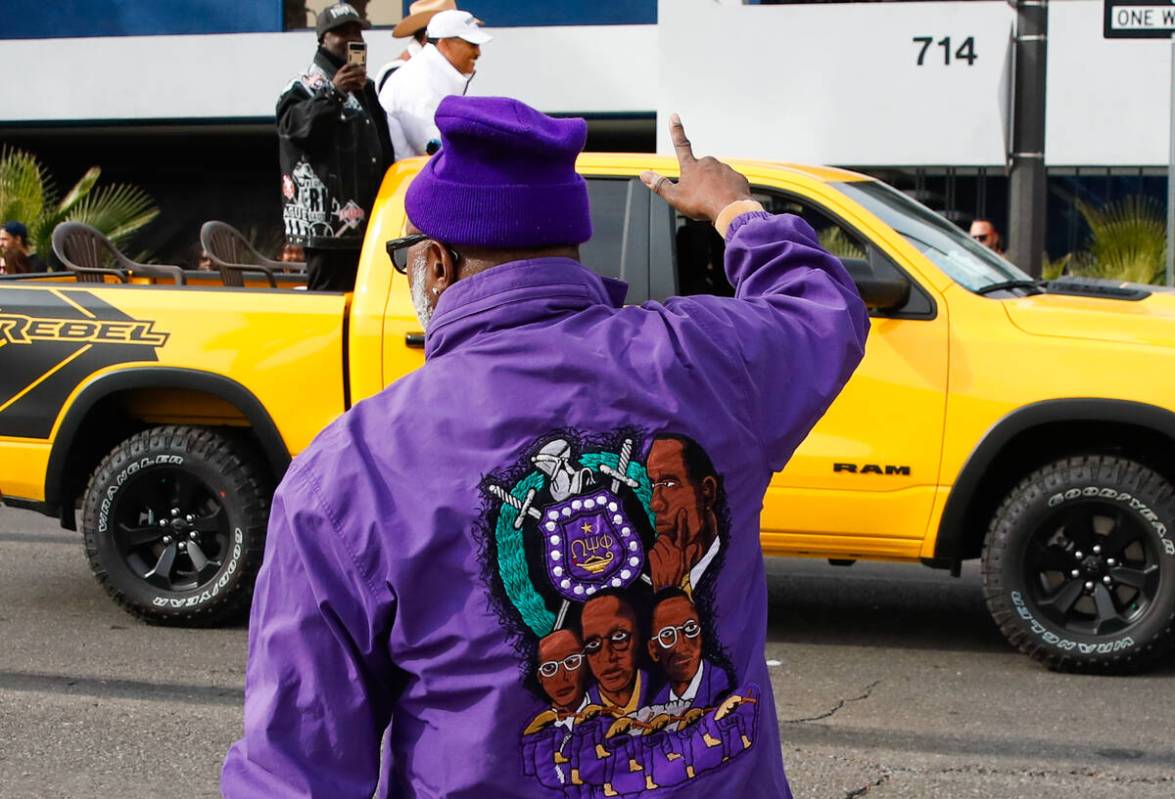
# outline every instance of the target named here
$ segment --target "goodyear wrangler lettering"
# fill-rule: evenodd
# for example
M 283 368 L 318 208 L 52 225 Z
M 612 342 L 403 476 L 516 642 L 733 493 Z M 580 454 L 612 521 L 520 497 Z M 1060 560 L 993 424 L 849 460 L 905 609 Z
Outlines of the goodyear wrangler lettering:
M 125 320 L 92 320 L 37 318 L 14 314 L 0 314 L 0 343 L 27 344 L 38 341 L 118 344 L 164 346 L 170 334 L 155 330 L 153 321 Z

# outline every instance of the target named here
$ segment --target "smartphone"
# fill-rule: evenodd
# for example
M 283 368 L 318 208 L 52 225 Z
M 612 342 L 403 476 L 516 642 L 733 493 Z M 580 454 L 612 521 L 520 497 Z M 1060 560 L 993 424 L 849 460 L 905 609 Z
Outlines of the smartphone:
M 347 64 L 356 65 L 364 69 L 366 68 L 366 54 L 367 50 L 365 42 L 347 42 Z

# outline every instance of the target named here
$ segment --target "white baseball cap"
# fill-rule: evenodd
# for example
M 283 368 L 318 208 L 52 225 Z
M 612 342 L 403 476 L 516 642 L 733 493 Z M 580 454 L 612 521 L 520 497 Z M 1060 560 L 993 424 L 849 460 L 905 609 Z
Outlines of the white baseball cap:
M 438 13 L 429 21 L 426 34 L 429 39 L 460 38 L 472 44 L 481 45 L 491 41 L 492 37 L 481 29 L 472 14 L 466 11 L 456 10 L 446 10 Z

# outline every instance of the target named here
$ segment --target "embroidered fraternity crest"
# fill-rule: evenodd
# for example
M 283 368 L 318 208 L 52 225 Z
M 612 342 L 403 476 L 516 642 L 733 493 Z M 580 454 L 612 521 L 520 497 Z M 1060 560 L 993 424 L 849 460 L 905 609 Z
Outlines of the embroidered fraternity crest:
M 605 588 L 625 588 L 638 578 L 644 559 L 644 551 L 634 525 L 624 513 L 619 498 L 606 489 L 582 498 L 575 498 L 543 509 L 544 520 L 546 562 L 549 578 L 556 591 L 568 600 L 581 601 Z

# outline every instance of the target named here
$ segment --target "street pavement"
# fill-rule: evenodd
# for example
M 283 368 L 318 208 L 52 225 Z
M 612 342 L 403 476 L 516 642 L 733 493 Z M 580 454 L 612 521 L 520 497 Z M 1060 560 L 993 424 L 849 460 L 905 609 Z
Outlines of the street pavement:
M 1007 647 L 986 614 L 975 568 L 965 570 L 961 580 L 917 566 L 871 564 L 837 568 L 820 561 L 769 560 L 770 613 L 768 649 L 787 770 L 797 799 L 876 797 L 1096 798 L 1175 797 L 1175 661 L 1147 675 L 1124 679 L 1052 674 Z M 163 799 L 216 796 L 220 764 L 227 747 L 240 733 L 246 629 L 182 630 L 144 626 L 115 607 L 90 576 L 79 537 L 34 514 L 3 508 L 0 512 L 0 799 L 111 797 Z

